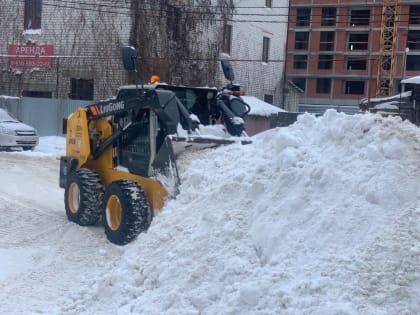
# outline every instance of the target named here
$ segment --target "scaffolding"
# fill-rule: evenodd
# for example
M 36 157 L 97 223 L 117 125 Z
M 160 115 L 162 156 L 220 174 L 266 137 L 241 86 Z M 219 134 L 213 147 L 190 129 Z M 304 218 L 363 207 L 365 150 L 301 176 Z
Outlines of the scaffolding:
M 395 67 L 395 56 L 396 52 L 398 24 L 400 4 L 400 0 L 383 0 L 381 28 L 380 45 L 380 49 L 378 63 L 376 87 L 376 96 L 390 96 L 393 94 Z

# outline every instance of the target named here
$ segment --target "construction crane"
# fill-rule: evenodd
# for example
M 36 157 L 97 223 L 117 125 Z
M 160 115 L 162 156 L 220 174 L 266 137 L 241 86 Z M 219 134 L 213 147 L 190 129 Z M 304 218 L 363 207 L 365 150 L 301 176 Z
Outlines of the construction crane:
M 376 96 L 391 96 L 393 93 L 394 78 L 395 70 L 395 58 L 397 42 L 398 20 L 399 18 L 400 0 L 383 0 L 382 15 L 381 25 L 380 48 L 377 71 L 376 92 Z

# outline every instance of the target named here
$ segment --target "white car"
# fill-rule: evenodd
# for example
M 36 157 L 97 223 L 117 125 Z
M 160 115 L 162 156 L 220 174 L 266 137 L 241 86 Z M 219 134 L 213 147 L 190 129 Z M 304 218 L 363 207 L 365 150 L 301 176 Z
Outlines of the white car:
M 39 137 L 37 132 L 34 128 L 19 121 L 9 113 L 5 110 L 0 108 L 0 150 L 33 150 L 35 146 L 39 144 Z

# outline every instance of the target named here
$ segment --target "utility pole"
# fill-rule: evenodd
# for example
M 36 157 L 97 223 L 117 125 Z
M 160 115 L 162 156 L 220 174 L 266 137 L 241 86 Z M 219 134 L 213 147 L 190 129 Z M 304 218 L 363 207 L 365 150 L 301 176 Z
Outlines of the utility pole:
M 406 68 L 407 54 L 409 53 L 410 49 L 407 47 L 404 52 L 403 59 L 403 71 L 402 80 L 406 79 L 405 78 L 406 72 Z M 402 84 L 401 92 L 404 92 L 405 90 L 405 84 Z

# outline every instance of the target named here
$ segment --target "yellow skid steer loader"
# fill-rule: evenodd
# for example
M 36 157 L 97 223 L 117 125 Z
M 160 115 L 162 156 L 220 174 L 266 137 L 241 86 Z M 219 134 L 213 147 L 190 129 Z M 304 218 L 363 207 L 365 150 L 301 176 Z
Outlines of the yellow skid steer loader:
M 249 111 L 249 106 L 237 96 L 229 95 L 228 88 L 219 93 L 214 93 L 214 101 L 206 105 L 206 113 L 196 112 L 197 116 L 218 113 L 231 137 L 225 138 L 207 137 L 193 130 L 192 109 L 181 102 L 177 96 L 181 92 L 165 88 L 136 87 L 128 93 L 107 101 L 98 102 L 76 110 L 63 123 L 63 130 L 66 134 L 66 154 L 60 158 L 59 186 L 65 189 L 64 198 L 66 214 L 69 220 L 83 226 L 93 225 L 102 220 L 108 240 L 117 245 L 127 244 L 148 228 L 155 212 L 162 208 L 168 197 L 178 193 L 180 180 L 176 163 L 176 153 L 190 147 L 209 147 L 238 142 L 249 143 L 243 124 L 243 119 Z M 135 50 L 131 47 L 122 47 L 124 69 L 137 71 Z M 224 71 L 232 82 L 233 74 L 228 64 L 223 63 Z

